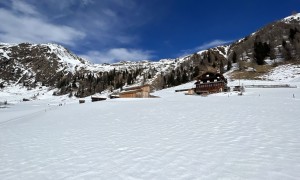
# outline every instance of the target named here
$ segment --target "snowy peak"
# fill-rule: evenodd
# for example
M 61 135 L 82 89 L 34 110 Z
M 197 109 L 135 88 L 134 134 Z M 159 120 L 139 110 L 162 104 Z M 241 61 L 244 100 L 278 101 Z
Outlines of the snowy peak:
M 62 46 L 55 44 L 31 44 L 27 43 L 15 44 L 8 44 L 0 43 L 0 83 L 3 83 L 7 85 L 19 83 L 25 85 L 35 87 L 38 83 L 45 84 L 51 86 L 55 86 L 60 79 L 67 74 L 75 74 L 78 68 L 85 66 L 86 62 L 77 56 L 68 51 L 67 49 Z
M 89 62 L 84 60 L 73 54 L 65 48 L 63 46 L 55 44 L 41 44 L 41 46 L 45 46 L 51 49 L 49 50 L 51 51 L 48 52 L 56 54 L 59 59 L 59 63 L 63 64 L 62 68 L 64 68 L 68 71 L 73 73 L 75 72 L 77 67 L 81 67 L 85 65 L 83 64 L 89 64 Z
M 88 63 L 82 59 L 72 53 L 62 46 L 60 45 L 48 43 L 49 44 L 31 44 L 27 43 L 15 44 L 11 44 L 1 43 L 0 46 L 0 58 L 8 61 L 12 61 L 16 60 L 21 61 L 25 59 L 28 61 L 32 60 L 33 61 L 45 58 L 50 61 L 57 61 L 58 65 L 58 67 L 57 71 L 61 71 L 62 70 L 74 73 L 76 70 L 76 68 Z
M 297 14 L 294 14 L 283 19 L 282 22 L 289 23 L 293 23 L 298 22 L 299 24 L 300 20 L 300 13 L 295 13 Z

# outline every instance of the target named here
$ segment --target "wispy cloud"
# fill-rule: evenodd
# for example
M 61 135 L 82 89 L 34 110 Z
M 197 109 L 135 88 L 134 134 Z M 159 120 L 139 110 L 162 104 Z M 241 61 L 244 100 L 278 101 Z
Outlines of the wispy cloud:
M 232 40 L 223 40 L 215 39 L 217 40 L 213 40 L 209 42 L 204 43 L 201 45 L 194 48 L 189 49 L 181 50 L 180 54 L 178 54 L 178 56 L 183 57 L 188 55 L 202 50 L 206 50 L 210 48 L 216 47 L 222 45 L 228 44 L 229 43 L 234 41 Z
M 74 45 L 76 40 L 83 39 L 86 35 L 85 33 L 78 30 L 72 27 L 64 25 L 60 25 L 51 23 L 44 19 L 35 8 L 35 7 L 22 1 L 13 0 L 11 9 L 6 9 L 0 8 L 0 20 L 1 24 L 0 29 L 0 41 L 6 42 L 17 43 L 26 42 L 37 43 L 41 43 L 54 42 L 72 46 Z
M 90 0 L 66 0 L 58 1 L 60 0 L 56 0 L 38 1 L 37 3 L 37 0 L 27 0 L 27 2 L 31 2 L 33 4 L 44 4 L 48 7 L 51 8 L 55 8 L 60 11 L 60 10 L 67 11 L 71 8 L 77 5 L 81 7 L 84 7 L 89 5 L 93 5 L 93 4 L 98 1 Z
M 150 51 L 146 50 L 146 51 L 138 49 L 117 48 L 114 48 L 106 51 L 90 51 L 86 54 L 82 55 L 79 55 L 83 58 L 86 59 L 95 63 L 112 63 L 118 61 L 126 60 L 130 61 L 145 60 L 149 60 L 149 59 L 154 57 L 153 52 L 154 51 Z
M 197 50 L 206 50 L 206 49 L 222 45 L 232 42 L 232 40 L 221 40 L 217 39 L 209 42 L 204 43 L 201 45 L 195 48 Z
M 18 0 L 12 0 L 12 9 L 18 12 L 20 12 L 27 15 L 38 15 L 40 14 L 36 11 L 35 7 L 22 1 Z
M 67 45 L 74 45 L 76 41 L 84 39 L 83 43 L 97 43 L 97 47 L 108 48 L 118 47 L 125 45 L 136 44 L 139 39 L 137 35 L 131 32 L 132 28 L 136 27 L 145 22 L 139 15 L 142 8 L 138 8 L 139 5 L 133 0 L 104 0 L 100 1 L 90 0 L 65 0 L 67 1 L 51 0 L 44 1 L 30 0 L 25 1 L 17 0 L 9 0 L 4 2 L 0 2 L 0 19 L 1 23 L 0 30 L 0 41 L 11 42 L 33 42 L 37 43 L 46 42 L 55 42 Z M 1 8 L 1 4 L 6 6 Z

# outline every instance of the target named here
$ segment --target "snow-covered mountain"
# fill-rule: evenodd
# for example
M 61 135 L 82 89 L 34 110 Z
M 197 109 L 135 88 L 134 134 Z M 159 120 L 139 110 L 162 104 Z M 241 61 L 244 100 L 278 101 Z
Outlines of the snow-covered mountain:
M 221 72 L 222 73 L 231 69 L 232 64 L 236 64 L 239 70 L 244 70 L 257 64 L 261 65 L 267 62 L 299 61 L 300 57 L 300 14 L 295 14 L 275 22 L 268 25 L 246 37 L 226 46 L 220 46 L 192 54 L 185 57 L 173 59 L 164 59 L 157 62 L 145 61 L 140 61 L 136 62 L 126 61 L 110 64 L 94 64 L 77 56 L 62 46 L 55 44 L 30 44 L 26 43 L 18 44 L 0 44 L 0 88 L 8 87 L 19 84 L 29 89 L 38 87 L 47 86 L 58 89 L 55 94 L 60 94 L 75 93 L 76 96 L 82 97 L 86 96 L 109 89 L 111 90 L 120 88 L 124 86 L 147 83 L 152 85 L 154 89 L 159 89 L 177 85 L 191 81 L 202 71 L 212 70 Z
M 188 59 L 173 60 L 169 59 L 164 59 L 157 62 L 143 61 L 136 62 L 126 61 L 110 64 L 93 64 L 77 56 L 62 46 L 55 44 L 30 44 L 26 43 L 18 44 L 8 44 L 0 43 L 0 83 L 2 88 L 13 84 L 22 84 L 31 88 L 41 85 L 41 84 L 59 88 L 69 85 L 75 90 L 83 86 L 87 78 L 90 81 L 100 81 L 104 87 L 100 90 L 104 90 L 110 86 L 114 88 L 118 88 L 127 84 L 135 84 L 148 83 L 153 84 L 156 82 L 153 82 L 158 74 L 163 75 L 168 73 L 172 70 L 177 68 Z M 75 82 L 71 86 L 71 81 Z M 64 83 L 64 80 L 69 81 Z M 82 81 L 77 81 L 79 79 Z

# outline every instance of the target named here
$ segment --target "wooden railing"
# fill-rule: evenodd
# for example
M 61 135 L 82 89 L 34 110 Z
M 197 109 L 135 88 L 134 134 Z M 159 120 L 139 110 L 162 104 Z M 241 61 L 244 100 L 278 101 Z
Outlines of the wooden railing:
M 243 87 L 248 88 L 297 88 L 297 86 L 292 86 L 288 84 L 281 84 L 277 85 L 246 85 Z

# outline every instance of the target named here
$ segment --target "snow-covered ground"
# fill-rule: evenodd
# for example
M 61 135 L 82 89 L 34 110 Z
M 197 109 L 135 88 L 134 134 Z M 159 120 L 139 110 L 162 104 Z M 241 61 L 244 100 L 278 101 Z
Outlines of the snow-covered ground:
M 300 179 L 300 109 L 300 81 L 295 78 L 288 81 L 240 81 L 245 85 L 291 83 L 299 88 L 289 88 L 263 89 L 247 88 L 243 96 L 238 96 L 235 92 L 210 95 L 206 97 L 196 96 L 187 96 L 180 92 L 175 94 L 174 90 L 194 86 L 190 83 L 154 93 L 162 98 L 144 99 L 116 99 L 91 103 L 88 98 L 86 104 L 80 104 L 76 100 L 65 97 L 52 97 L 45 94 L 34 101 L 14 103 L 5 108 L 0 108 L 0 179 L 148 179 Z M 229 81 L 229 85 L 237 85 L 239 81 Z M 6 97 L 2 91 L 1 98 Z
M 300 65 L 299 65 L 285 64 L 287 65 L 282 65 L 275 68 L 269 73 L 261 77 L 269 80 L 277 81 L 290 82 L 299 82 L 300 80 Z

